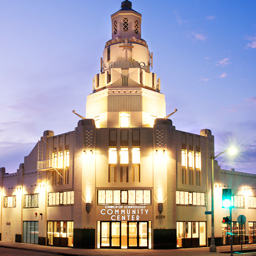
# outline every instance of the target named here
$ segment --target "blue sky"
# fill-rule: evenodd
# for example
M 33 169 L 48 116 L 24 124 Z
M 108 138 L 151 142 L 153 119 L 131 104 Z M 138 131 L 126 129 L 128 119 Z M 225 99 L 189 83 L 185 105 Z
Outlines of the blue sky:
M 256 1 L 248 0 L 163 0 L 159 1 L 143 0 L 133 0 L 133 8 L 142 14 L 142 37 L 147 41 L 149 48 L 154 54 L 154 72 L 161 78 L 162 92 L 166 95 L 167 113 L 171 113 L 176 107 L 179 111 L 171 117 L 176 129 L 199 134 L 201 129 L 210 128 L 215 137 L 215 150 L 217 154 L 232 144 L 239 146 L 240 152 L 238 157 L 230 159 L 224 154 L 217 159 L 223 168 L 229 169 L 233 167 L 238 171 L 256 173 L 256 62 L 256 19 L 255 15 Z M 57 134 L 74 130 L 79 119 L 72 113 L 73 108 L 80 114 L 85 115 L 86 96 L 92 92 L 92 78 L 100 69 L 100 61 L 105 43 L 111 36 L 111 24 L 110 15 L 120 9 L 121 1 L 117 0 L 106 1 L 100 0 L 0 0 L 0 91 L 1 95 L 0 108 L 0 166 L 6 167 L 7 172 L 14 172 L 24 160 L 24 156 L 28 155 L 45 130 L 52 130 Z

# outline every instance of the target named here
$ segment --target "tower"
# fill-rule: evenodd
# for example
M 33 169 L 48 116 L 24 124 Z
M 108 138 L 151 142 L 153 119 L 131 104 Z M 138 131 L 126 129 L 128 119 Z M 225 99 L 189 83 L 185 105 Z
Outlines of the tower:
M 100 73 L 96 75 L 93 80 L 93 93 L 88 96 L 86 108 L 86 118 L 91 118 L 95 120 L 97 128 L 140 127 L 153 127 L 155 118 L 161 118 L 165 117 L 165 109 L 166 107 L 164 95 L 160 93 L 160 78 L 157 79 L 156 74 L 151 71 L 153 67 L 153 55 L 149 50 L 146 41 L 141 38 L 141 29 L 142 15 L 132 9 L 132 3 L 127 0 L 122 2 L 121 9 L 111 16 L 112 24 L 112 39 L 106 42 L 100 67 Z

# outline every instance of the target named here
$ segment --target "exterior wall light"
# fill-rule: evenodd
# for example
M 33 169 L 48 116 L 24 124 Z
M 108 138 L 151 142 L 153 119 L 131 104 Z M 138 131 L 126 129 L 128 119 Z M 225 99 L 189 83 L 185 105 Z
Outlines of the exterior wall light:
M 158 212 L 161 214 L 163 211 L 163 203 L 158 203 Z
M 91 202 L 87 202 L 86 205 L 86 213 L 87 211 L 88 215 L 91 210 L 92 204 Z

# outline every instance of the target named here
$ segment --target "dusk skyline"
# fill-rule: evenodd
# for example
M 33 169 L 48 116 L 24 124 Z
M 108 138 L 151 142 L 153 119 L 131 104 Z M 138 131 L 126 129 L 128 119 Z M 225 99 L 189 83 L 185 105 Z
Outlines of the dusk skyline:
M 223 169 L 233 168 L 237 171 L 256 173 L 256 144 L 255 129 L 256 91 L 255 87 L 256 75 L 256 24 L 255 13 L 256 2 L 247 0 L 231 1 L 212 0 L 206 1 L 195 0 L 187 1 L 159 1 L 133 0 L 133 9 L 142 14 L 142 38 L 147 41 L 149 48 L 154 54 L 153 70 L 161 79 L 161 93 L 165 94 L 168 114 L 176 108 L 179 110 L 171 118 L 176 129 L 199 134 L 201 129 L 209 128 L 215 137 L 215 155 L 234 145 L 239 146 L 239 155 L 231 160 L 224 154 L 216 160 Z M 1 106 L 0 123 L 0 167 L 6 167 L 6 172 L 13 173 L 24 160 L 24 156 L 28 155 L 45 130 L 53 130 L 56 135 L 74 130 L 79 120 L 72 112 L 73 108 L 80 114 L 85 116 L 86 96 L 92 92 L 92 79 L 100 70 L 100 61 L 106 41 L 111 38 L 111 21 L 109 15 L 120 9 L 121 1 L 117 0 L 108 1 L 64 0 L 40 0 L 36 1 L 2 0 L 0 4 L 0 30 L 1 34 L 0 49 L 1 54 L 0 69 Z

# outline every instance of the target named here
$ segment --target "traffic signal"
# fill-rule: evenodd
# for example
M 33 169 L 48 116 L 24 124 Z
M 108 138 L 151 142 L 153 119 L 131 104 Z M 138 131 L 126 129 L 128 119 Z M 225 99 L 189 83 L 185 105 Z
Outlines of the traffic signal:
M 221 221 L 225 224 L 230 224 L 230 217 L 228 215 L 227 217 L 223 217 L 223 221 Z
M 223 189 L 222 192 L 222 207 L 225 208 L 230 208 L 232 205 L 232 201 L 231 203 L 232 197 L 232 190 L 230 189 Z

